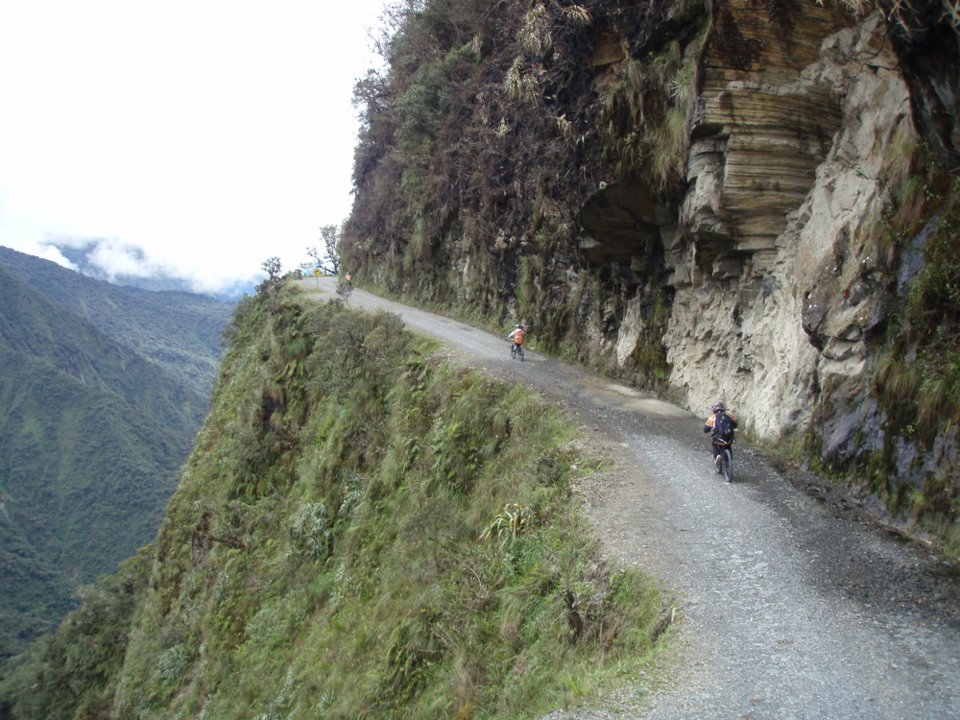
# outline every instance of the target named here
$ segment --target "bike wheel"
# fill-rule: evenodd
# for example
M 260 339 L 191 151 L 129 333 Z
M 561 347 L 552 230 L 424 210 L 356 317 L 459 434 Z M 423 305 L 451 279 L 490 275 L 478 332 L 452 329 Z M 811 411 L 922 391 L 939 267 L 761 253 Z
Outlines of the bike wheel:
M 523 362 L 524 360 L 524 352 L 522 346 L 518 348 L 518 354 L 517 352 L 520 361 Z
M 722 452 L 722 468 L 723 474 L 727 482 L 733 482 L 732 454 L 729 448 L 724 448 Z

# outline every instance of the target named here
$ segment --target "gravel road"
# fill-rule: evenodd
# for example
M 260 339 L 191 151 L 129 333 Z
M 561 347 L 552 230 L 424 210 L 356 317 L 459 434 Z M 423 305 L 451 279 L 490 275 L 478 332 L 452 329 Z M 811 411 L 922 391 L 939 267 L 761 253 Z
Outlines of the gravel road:
M 642 684 L 622 689 L 595 709 L 557 710 L 547 720 L 766 718 L 891 718 L 960 718 L 960 574 L 956 564 L 893 531 L 860 503 L 810 476 L 780 469 L 758 450 L 739 442 L 735 458 L 736 479 L 729 485 L 714 473 L 701 418 L 662 401 L 575 367 L 529 352 L 525 363 L 511 361 L 505 340 L 451 319 L 420 311 L 356 290 L 349 299 L 352 306 L 396 312 L 412 330 L 438 337 L 453 356 L 501 376 L 513 376 L 563 405 L 610 456 L 614 469 L 600 475 L 587 497 L 588 510 L 610 555 L 657 577 L 677 614 L 666 652 Z M 302 280 L 304 288 L 324 298 L 333 296 L 333 280 Z

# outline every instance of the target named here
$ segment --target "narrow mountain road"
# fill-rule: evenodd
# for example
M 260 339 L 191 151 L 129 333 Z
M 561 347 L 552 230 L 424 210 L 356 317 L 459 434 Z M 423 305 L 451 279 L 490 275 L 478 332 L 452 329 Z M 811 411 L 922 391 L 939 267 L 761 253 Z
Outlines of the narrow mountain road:
M 608 718 L 705 719 L 750 718 L 908 719 L 960 717 L 960 578 L 955 564 L 873 522 L 853 503 L 822 488 L 819 498 L 780 472 L 760 452 L 741 443 L 736 451 L 736 481 L 728 485 L 714 473 L 700 417 L 575 367 L 529 352 L 525 363 L 510 360 L 506 340 L 450 319 L 403 306 L 357 290 L 349 300 L 351 306 L 397 313 L 411 329 L 439 338 L 454 356 L 499 376 L 513 376 L 563 405 L 614 460 L 615 470 L 603 473 L 589 495 L 588 510 L 610 555 L 657 577 L 677 611 L 677 621 L 669 649 L 644 681 L 650 692 L 626 690 L 606 700 L 602 709 L 551 712 L 549 720 L 604 720 Z M 333 280 L 302 280 L 303 288 L 320 297 L 335 297 Z

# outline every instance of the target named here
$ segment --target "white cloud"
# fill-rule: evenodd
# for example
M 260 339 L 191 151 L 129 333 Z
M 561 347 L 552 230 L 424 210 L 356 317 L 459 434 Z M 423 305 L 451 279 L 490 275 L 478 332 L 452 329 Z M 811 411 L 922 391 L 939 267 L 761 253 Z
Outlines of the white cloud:
M 76 266 L 65 257 L 63 255 L 56 247 L 47 246 L 40 248 L 38 253 L 35 253 L 42 258 L 51 261 L 68 268 L 76 270 Z
M 385 0 L 355 0 L 335 6 L 314 0 L 167 0 L 159 4 L 134 0 L 35 0 L 0 4 L 0 185 L 0 244 L 39 255 L 48 236 L 110 238 L 101 247 L 111 267 L 146 266 L 196 278 L 207 289 L 259 274 L 261 261 L 276 254 L 288 268 L 306 260 L 305 247 L 319 243 L 319 226 L 341 222 L 349 212 L 352 162 L 356 124 L 351 98 L 354 81 L 373 63 L 368 38 Z M 141 258 L 129 252 L 130 247 L 143 249 Z

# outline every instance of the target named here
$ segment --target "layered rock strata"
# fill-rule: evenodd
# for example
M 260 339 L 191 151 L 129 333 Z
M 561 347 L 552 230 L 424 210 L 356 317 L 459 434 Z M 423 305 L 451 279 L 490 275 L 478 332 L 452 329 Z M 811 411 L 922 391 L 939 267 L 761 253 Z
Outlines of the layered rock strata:
M 668 330 L 663 339 L 671 369 L 670 381 L 692 409 L 704 409 L 719 396 L 736 405 L 758 437 L 772 438 L 805 423 L 823 391 L 843 381 L 848 387 L 862 380 L 869 364 L 864 339 L 882 318 L 887 294 L 877 281 L 879 261 L 875 238 L 863 226 L 878 216 L 885 201 L 883 179 L 894 154 L 917 140 L 910 113 L 910 96 L 879 15 L 858 24 L 812 3 L 799 3 L 787 34 L 777 24 L 759 21 L 754 2 L 728 2 L 718 8 L 713 34 L 705 50 L 701 91 L 692 125 L 687 177 L 689 185 L 680 209 L 678 234 L 665 224 L 665 256 L 674 294 Z M 626 312 L 620 330 L 619 359 L 629 355 L 621 340 L 641 335 L 632 324 L 639 315 Z

